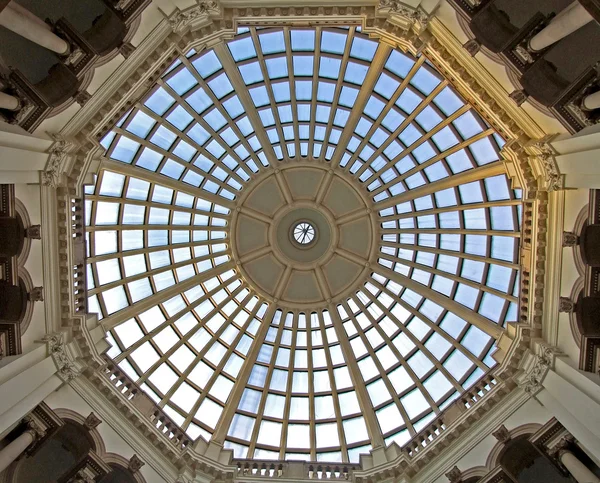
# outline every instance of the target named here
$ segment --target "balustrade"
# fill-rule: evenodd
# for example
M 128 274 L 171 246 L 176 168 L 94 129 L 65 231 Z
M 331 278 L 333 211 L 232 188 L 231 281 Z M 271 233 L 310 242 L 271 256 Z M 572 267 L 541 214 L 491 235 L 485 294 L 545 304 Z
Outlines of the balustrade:
M 277 478 L 285 476 L 284 468 L 284 464 L 278 464 L 271 462 L 259 462 L 251 460 L 238 460 L 236 464 L 237 466 L 237 476 L 257 476 L 269 478 Z
M 359 464 L 314 463 L 299 461 L 278 462 L 242 459 L 235 459 L 230 463 L 236 466 L 235 477 L 247 480 L 284 478 L 290 480 L 352 480 L 352 472 L 363 469 Z M 193 442 L 186 434 L 156 403 L 146 396 L 136 383 L 115 363 L 105 356 L 106 363 L 102 371 L 104 377 L 117 394 L 121 396 L 126 404 L 130 404 L 141 412 L 152 426 L 181 452 Z M 460 398 L 442 412 L 425 428 L 403 447 L 402 451 L 410 459 L 419 458 L 441 437 L 452 423 L 465 412 L 474 410 L 474 406 L 479 405 L 498 385 L 498 381 L 491 375 L 486 375 L 479 380 Z
M 281 478 L 303 480 L 339 480 L 346 481 L 351 479 L 353 471 L 361 469 L 360 465 L 347 463 L 339 464 L 334 463 L 328 464 L 313 463 L 298 461 L 288 461 L 284 463 L 280 463 L 269 461 L 262 461 L 241 459 L 237 459 L 232 462 L 237 466 L 236 475 L 239 478 L 250 479 L 262 479 L 266 478 L 273 479 Z
M 131 380 L 127 374 L 118 367 L 118 365 L 109 360 L 104 367 L 103 372 L 104 376 L 116 390 L 127 401 L 137 408 L 147 417 L 149 422 L 163 435 L 172 443 L 180 449 L 186 448 L 191 442 L 191 438 L 187 436 L 183 430 L 157 405 L 145 395 L 135 382 Z
M 464 405 L 467 410 L 474 404 L 481 400 L 490 391 L 497 385 L 497 382 L 492 375 L 487 375 L 482 378 L 468 390 L 464 393 L 460 400 Z
M 349 480 L 351 475 L 352 467 L 341 465 L 334 465 L 336 464 L 329 465 L 323 464 L 325 465 L 310 465 L 308 471 L 308 479 L 331 480 Z M 355 469 L 360 469 L 360 466 L 356 466 Z

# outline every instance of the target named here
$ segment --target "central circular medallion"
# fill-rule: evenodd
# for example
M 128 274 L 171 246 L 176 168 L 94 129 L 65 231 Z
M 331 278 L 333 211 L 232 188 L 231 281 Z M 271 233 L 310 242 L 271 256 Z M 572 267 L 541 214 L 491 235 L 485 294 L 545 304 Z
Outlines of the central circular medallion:
M 299 248 L 308 248 L 316 242 L 317 238 L 316 239 L 317 234 L 316 229 L 311 223 L 310 221 L 303 220 L 299 222 L 292 226 L 290 234 L 292 238 L 292 242 L 298 245 Z
M 309 309 L 328 305 L 357 287 L 369 273 L 369 263 L 376 258 L 376 217 L 370 207 L 372 203 L 368 195 L 352 177 L 343 171 L 332 170 L 329 164 L 315 161 L 291 163 L 264 173 L 250 184 L 241 194 L 237 201 L 231 227 L 232 251 L 238 270 L 248 284 L 262 296 L 287 308 Z
M 298 262 L 298 268 L 302 269 L 303 264 L 312 264 L 327 254 L 331 246 L 332 232 L 332 217 L 323 212 L 323 208 L 319 210 L 293 203 L 284 210 L 276 220 L 273 235 L 275 248 L 279 250 L 284 257 L 289 258 L 291 263 Z

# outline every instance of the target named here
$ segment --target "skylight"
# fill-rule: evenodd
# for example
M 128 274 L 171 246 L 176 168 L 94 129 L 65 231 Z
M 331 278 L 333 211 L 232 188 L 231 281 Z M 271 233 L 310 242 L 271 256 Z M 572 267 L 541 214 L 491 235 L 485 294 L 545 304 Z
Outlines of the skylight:
M 520 192 L 512 190 L 499 157 L 502 140 L 423 57 L 416 58 L 367 37 L 357 28 L 274 29 L 250 27 L 212 49 L 180 57 L 101 142 L 107 150 L 95 186 L 86 188 L 89 311 L 98 313 L 110 329 L 110 356 L 191 437 L 219 441 L 241 458 L 353 462 L 379 443 L 404 445 L 493 366 L 494 340 L 509 321 L 516 321 L 519 283 L 518 260 L 521 207 Z M 280 166 L 304 162 L 326 167 L 360 187 L 378 222 L 377 254 L 365 275 L 349 294 L 308 310 L 285 306 L 275 296 L 266 298 L 240 272 L 231 252 L 231 217 L 245 188 Z M 314 226 L 309 224 L 297 233 L 314 241 Z

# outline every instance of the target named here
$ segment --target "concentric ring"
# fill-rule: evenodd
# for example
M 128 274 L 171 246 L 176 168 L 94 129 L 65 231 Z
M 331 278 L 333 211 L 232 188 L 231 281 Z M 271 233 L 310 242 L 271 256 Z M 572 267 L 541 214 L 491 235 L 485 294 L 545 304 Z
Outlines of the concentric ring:
M 358 287 L 367 275 L 366 267 L 374 258 L 378 250 L 374 233 L 376 221 L 371 209 L 372 203 L 356 182 L 341 171 L 333 170 L 330 165 L 322 161 L 315 160 L 285 165 L 249 183 L 239 200 L 231 225 L 232 251 L 237 268 L 250 286 L 268 300 L 277 299 L 282 307 L 306 308 L 325 307 Z M 309 247 L 300 247 L 290 239 L 290 232 L 302 219 L 314 224 L 318 235 Z

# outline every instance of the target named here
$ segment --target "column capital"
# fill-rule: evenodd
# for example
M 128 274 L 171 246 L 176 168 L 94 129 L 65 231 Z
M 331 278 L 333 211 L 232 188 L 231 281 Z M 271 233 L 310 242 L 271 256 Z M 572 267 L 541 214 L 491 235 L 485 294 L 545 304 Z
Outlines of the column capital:
M 30 416 L 26 416 L 24 419 L 27 427 L 28 428 L 24 431 L 30 433 L 34 437 L 34 441 L 38 440 L 45 436 L 46 431 L 35 419 Z
M 62 333 L 54 333 L 52 334 L 48 334 L 42 338 L 42 341 L 46 342 L 49 355 L 52 356 L 57 368 L 57 374 L 64 382 L 68 382 L 74 379 L 79 375 L 79 371 L 75 363 L 75 359 L 67 349 L 67 346 L 64 342 Z
M 69 154 L 77 147 L 77 143 L 74 142 L 65 138 L 59 134 L 48 133 L 54 141 L 53 145 L 49 148 L 49 157 L 45 169 L 42 173 L 42 184 L 54 188 L 59 187 L 63 172 L 68 163 Z
M 558 455 L 561 451 L 567 451 L 568 449 L 574 441 L 574 437 L 570 435 L 562 438 L 550 449 L 549 449 L 548 453 L 550 456 L 554 456 Z
M 23 419 L 26 425 L 26 429 L 24 430 L 23 434 L 28 434 L 32 436 L 32 441 L 25 450 L 25 454 L 29 454 L 35 449 L 36 449 L 41 440 L 45 437 L 47 432 L 37 420 L 30 416 L 27 416 Z
M 519 386 L 527 393 L 533 396 L 539 392 L 542 388 L 542 383 L 548 371 L 553 365 L 555 356 L 561 352 L 559 350 L 540 341 L 535 341 L 533 349 L 536 352 L 527 351 L 521 365 L 522 374 L 517 379 Z
M 95 481 L 94 477 L 89 475 L 85 470 L 86 469 L 81 469 L 71 479 L 69 479 L 68 483 L 94 483 Z

